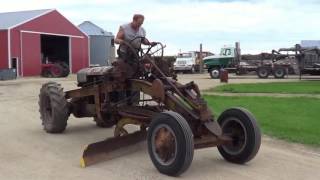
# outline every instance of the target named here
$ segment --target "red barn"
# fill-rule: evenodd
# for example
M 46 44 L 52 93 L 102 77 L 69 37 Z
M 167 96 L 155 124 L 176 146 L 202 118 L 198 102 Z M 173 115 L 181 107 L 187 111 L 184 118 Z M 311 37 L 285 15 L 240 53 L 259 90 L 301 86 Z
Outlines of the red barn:
M 89 41 L 88 36 L 75 26 L 56 10 L 52 9 L 47 9 L 45 10 L 38 10 L 14 12 L 0 13 L 0 69 L 4 69 L 13 68 L 17 69 L 18 76 L 33 76 L 41 74 L 41 64 L 49 61 L 53 61 L 57 60 L 66 62 L 69 66 L 72 73 L 77 72 L 80 68 L 88 67 L 89 63 Z

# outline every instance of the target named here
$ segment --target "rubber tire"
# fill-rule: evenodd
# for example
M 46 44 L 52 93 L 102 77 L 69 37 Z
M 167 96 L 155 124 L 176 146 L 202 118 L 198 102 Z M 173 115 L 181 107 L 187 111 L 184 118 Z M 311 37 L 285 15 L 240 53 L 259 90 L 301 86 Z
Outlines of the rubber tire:
M 161 173 L 172 176 L 178 176 L 188 169 L 193 159 L 194 149 L 194 143 L 192 130 L 186 120 L 179 114 L 175 112 L 171 111 L 165 111 L 167 112 L 160 113 L 156 115 L 152 118 L 152 121 L 148 130 L 147 140 L 148 144 L 148 149 L 149 155 L 154 165 L 158 170 Z M 169 126 L 175 133 L 176 138 L 178 146 L 177 151 L 177 156 L 175 160 L 169 165 L 161 165 L 156 159 L 153 153 L 152 148 L 152 133 L 155 128 L 161 124 L 165 124 Z
M 268 77 L 270 73 L 268 69 L 268 68 L 263 67 L 259 67 L 257 70 L 257 76 L 262 79 L 264 79 L 268 78 Z M 267 71 L 266 75 L 260 73 L 263 71 L 265 71 L 263 70 Z
M 40 119 L 42 120 L 42 124 L 45 131 L 49 133 L 62 133 L 65 129 L 67 125 L 67 121 L 70 114 L 69 111 L 68 103 L 65 97 L 65 95 L 61 86 L 61 85 L 54 82 L 48 82 L 42 86 L 39 96 L 39 105 Z M 51 113 L 47 111 L 46 107 L 46 104 L 50 106 L 51 108 Z
M 63 69 L 62 74 L 61 78 L 62 77 L 67 77 L 68 76 L 70 72 L 70 68 L 69 67 L 65 62 L 61 62 L 60 65 Z
M 41 76 L 44 77 L 48 78 L 52 78 L 52 74 L 51 73 L 48 69 L 43 69 L 41 73 Z
M 64 73 L 63 75 L 64 71 L 64 68 L 58 63 L 57 63 L 53 64 L 53 65 L 50 69 L 50 73 L 51 73 L 53 78 L 58 78 L 63 77 Z M 53 70 L 52 68 L 54 68 L 55 68 L 59 69 L 59 73 L 55 73 Z
M 196 71 L 194 66 L 193 65 L 190 71 L 190 74 L 194 74 Z
M 278 79 L 283 79 L 284 78 L 286 74 L 286 70 L 284 68 L 280 67 L 274 69 L 274 73 L 273 73 L 275 78 Z M 281 71 L 282 74 L 278 75 L 277 72 L 277 71 Z
M 219 79 L 220 77 L 220 70 L 216 68 L 212 68 L 214 69 L 209 70 L 210 77 L 213 79 Z M 214 76 L 212 73 L 212 71 L 214 71 L 215 70 L 219 72 L 217 76 Z
M 227 119 L 231 117 L 238 118 L 244 126 L 247 133 L 247 142 L 245 145 L 244 149 L 237 154 L 231 154 L 225 151 L 223 147 L 223 145 L 217 147 L 220 153 L 224 158 L 226 160 L 233 163 L 239 164 L 243 164 L 249 161 L 254 158 L 259 150 L 261 143 L 261 134 L 260 129 L 254 117 L 248 110 L 241 108 L 231 108 L 226 110 L 218 117 L 218 121 L 223 131 L 223 122 Z

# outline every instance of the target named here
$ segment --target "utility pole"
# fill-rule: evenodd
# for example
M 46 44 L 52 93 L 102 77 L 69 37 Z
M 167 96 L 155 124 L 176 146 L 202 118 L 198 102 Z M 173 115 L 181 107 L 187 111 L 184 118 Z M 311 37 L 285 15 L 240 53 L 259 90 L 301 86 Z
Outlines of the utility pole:
M 199 57 L 200 63 L 200 73 L 203 73 L 204 72 L 203 65 L 203 59 L 202 46 L 202 42 L 200 45 L 200 53 Z

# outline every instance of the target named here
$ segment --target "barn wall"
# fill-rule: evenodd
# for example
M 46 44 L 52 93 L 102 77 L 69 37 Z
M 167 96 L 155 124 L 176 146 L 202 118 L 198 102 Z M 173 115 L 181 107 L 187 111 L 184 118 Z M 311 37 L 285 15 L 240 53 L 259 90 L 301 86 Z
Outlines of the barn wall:
M 22 37 L 22 54 L 23 58 L 22 60 L 23 76 L 35 76 L 40 75 L 41 71 L 41 57 L 40 53 L 41 51 L 40 40 L 40 36 L 41 35 L 37 34 L 24 33 Z
M 0 31 L 0 69 L 3 69 L 8 68 L 8 41 L 7 30 L 3 30 L 5 31 Z
M 81 69 L 89 66 L 88 55 L 88 39 L 78 38 L 71 38 L 71 48 L 72 56 L 71 54 L 72 64 L 72 72 L 75 73 L 79 71 Z
M 19 67 L 18 71 L 19 75 L 22 75 L 21 64 L 21 53 L 20 36 L 20 31 L 13 29 L 11 30 L 10 31 L 11 47 L 11 58 L 16 57 L 18 58 L 18 64 L 19 62 L 18 69 Z
M 56 11 L 52 11 L 52 12 L 37 18 L 31 21 L 16 27 L 15 29 L 29 31 L 33 31 L 44 32 L 49 33 L 64 34 L 79 36 L 84 36 L 86 35 L 79 30 L 63 16 L 60 13 Z
M 42 32 L 54 34 L 60 34 L 83 37 L 81 38 L 72 37 L 72 53 L 71 57 L 75 57 L 75 60 L 72 61 L 72 72 L 77 72 L 78 70 L 89 66 L 88 45 L 88 37 L 78 29 L 63 16 L 57 11 L 53 11 L 36 19 L 16 27 L 11 30 L 11 49 L 12 57 L 18 57 L 22 62 L 24 68 L 28 68 L 23 72 L 23 76 L 27 76 L 40 75 L 41 71 L 41 57 L 40 34 L 36 34 L 27 32 L 20 32 L 23 31 Z M 22 37 L 23 45 L 21 45 L 20 37 L 22 33 Z M 35 63 L 34 67 L 32 67 L 28 64 Z M 34 49 L 30 49 L 31 45 L 35 45 Z M 37 39 L 29 39 L 34 36 Z M 23 52 L 23 54 L 21 58 L 21 48 Z M 31 52 L 27 52 L 28 49 Z M 30 55 L 32 51 L 33 55 Z

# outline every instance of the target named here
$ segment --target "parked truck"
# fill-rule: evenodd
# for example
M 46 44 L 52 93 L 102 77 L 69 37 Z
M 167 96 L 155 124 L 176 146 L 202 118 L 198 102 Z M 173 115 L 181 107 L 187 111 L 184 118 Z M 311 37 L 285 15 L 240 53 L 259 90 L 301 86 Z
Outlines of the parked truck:
M 289 56 L 272 52 L 273 53 L 263 53 L 255 55 L 241 55 L 240 44 L 236 43 L 235 47 L 231 46 L 226 46 L 221 49 L 219 55 L 208 56 L 203 59 L 205 66 L 210 74 L 211 78 L 220 78 L 220 70 L 225 68 L 228 72 L 235 73 L 239 75 L 244 74 L 255 71 L 259 78 L 267 78 L 271 73 L 276 78 L 284 78 L 288 72 L 290 68 L 290 63 L 288 62 L 282 63 L 284 62 L 279 60 L 284 60 L 290 58 Z
M 175 63 L 174 61 L 174 71 L 177 72 L 184 72 L 195 73 L 200 71 L 200 52 L 198 51 L 188 51 L 190 52 L 178 53 Z M 212 53 L 208 52 L 202 52 L 202 57 L 213 55 Z
M 317 47 L 303 47 L 299 44 L 296 44 L 294 47 L 290 48 L 280 48 L 276 53 L 281 54 L 289 56 L 295 56 L 297 60 L 298 64 L 300 77 L 305 74 L 312 75 L 320 75 L 320 49 Z

